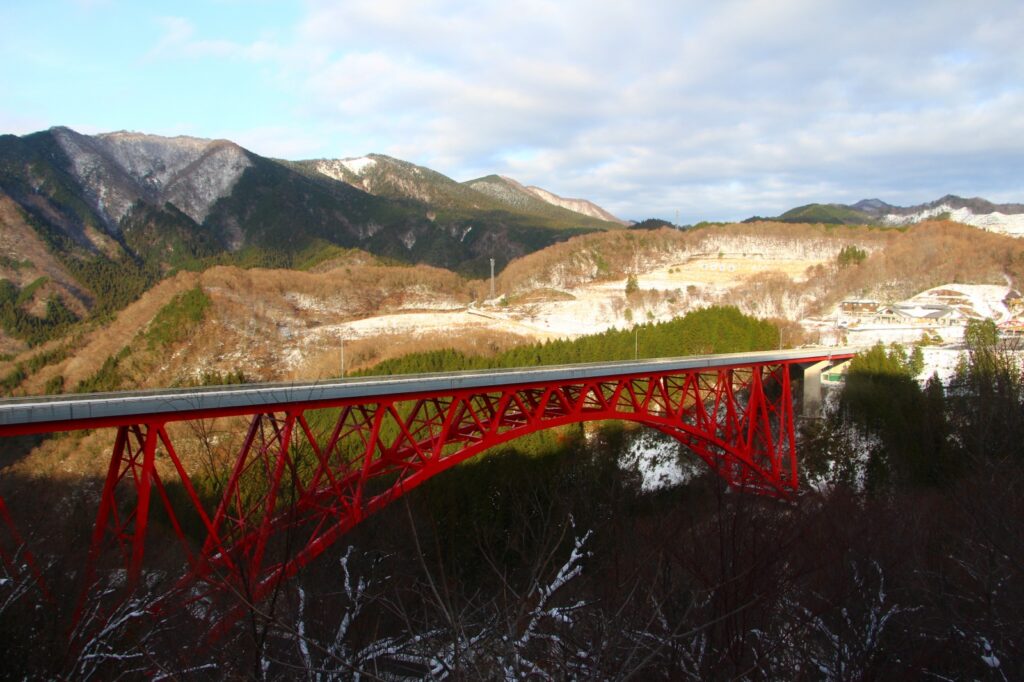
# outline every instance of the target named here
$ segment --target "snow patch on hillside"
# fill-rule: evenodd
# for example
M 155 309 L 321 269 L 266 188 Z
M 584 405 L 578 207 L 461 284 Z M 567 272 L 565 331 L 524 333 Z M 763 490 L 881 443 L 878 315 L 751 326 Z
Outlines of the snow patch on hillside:
M 503 176 L 498 176 L 499 180 L 483 179 L 469 183 L 470 188 L 482 193 L 518 209 L 527 210 L 533 205 L 539 204 L 543 205 L 539 199 L 529 192 L 523 186 L 513 179 Z
M 760 260 L 813 260 L 820 262 L 833 260 L 847 244 L 844 240 L 821 238 L 786 238 L 745 235 L 717 234 L 709 232 L 699 241 L 695 250 L 704 255 L 720 255 L 724 257 L 756 258 Z M 877 248 L 869 245 L 860 245 L 867 250 L 873 251 Z
M 376 160 L 368 157 L 358 157 L 358 158 L 341 159 L 341 163 L 353 173 L 357 175 L 361 175 L 365 171 L 375 166 L 377 162 Z
M 647 253 L 636 261 L 631 269 L 644 279 L 640 287 L 670 290 L 693 284 L 704 286 L 712 282 L 721 292 L 739 284 L 744 277 L 761 272 L 780 271 L 795 281 L 805 281 L 807 268 L 833 260 L 847 242 L 831 239 L 772 238 L 735 235 L 706 235 L 694 243 Z M 598 283 L 604 275 L 600 263 L 604 258 L 599 250 L 585 248 L 572 255 L 570 259 L 557 262 L 516 285 L 516 292 L 545 288 L 568 290 Z M 599 286 L 618 287 L 618 282 L 604 280 Z M 873 251 L 875 247 L 863 245 L 864 250 Z
M 692 469 L 683 467 L 680 455 L 681 444 L 671 437 L 655 432 L 646 430 L 637 434 L 619 460 L 619 467 L 627 471 L 635 471 L 640 475 L 642 491 L 649 492 L 681 484 L 691 479 L 694 473 Z
M 317 161 L 314 166 L 315 170 L 322 175 L 338 181 L 349 183 L 349 173 L 361 176 L 363 172 L 375 166 L 377 160 L 367 157 L 358 157 L 360 158 L 338 159 L 325 159 Z

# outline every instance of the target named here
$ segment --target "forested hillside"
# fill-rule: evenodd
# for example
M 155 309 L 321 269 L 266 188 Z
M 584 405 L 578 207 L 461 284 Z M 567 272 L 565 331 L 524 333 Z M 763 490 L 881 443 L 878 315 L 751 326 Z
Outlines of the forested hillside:
M 227 141 L 161 137 L 121 132 L 88 137 L 63 127 L 24 136 L 0 135 L 0 275 L 19 290 L 4 296 L 19 303 L 5 314 L 0 351 L 34 345 L 59 335 L 68 320 L 60 305 L 81 319 L 106 316 L 125 307 L 166 276 L 182 270 L 200 271 L 217 265 L 309 269 L 335 259 L 354 247 L 396 263 L 435 265 L 477 277 L 489 272 L 489 260 L 494 258 L 500 271 L 512 259 L 577 234 L 619 226 L 546 204 L 545 211 L 523 211 L 488 200 L 486 196 L 448 180 L 463 193 L 477 195 L 480 205 L 469 199 L 434 205 L 433 198 L 387 193 L 377 195 L 304 166 L 263 158 Z M 35 298 L 21 292 L 41 277 L 48 277 L 49 286 L 29 291 Z

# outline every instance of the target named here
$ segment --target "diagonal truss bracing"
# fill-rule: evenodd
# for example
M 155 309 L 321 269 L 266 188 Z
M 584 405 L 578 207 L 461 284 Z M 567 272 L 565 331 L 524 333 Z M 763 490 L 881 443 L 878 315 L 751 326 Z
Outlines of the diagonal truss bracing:
M 136 581 L 142 569 L 153 504 L 163 509 L 161 531 L 173 533 L 189 565 L 165 608 L 232 594 L 258 603 L 364 519 L 436 475 L 489 448 L 544 429 L 593 420 L 627 420 L 651 426 L 679 440 L 733 488 L 784 498 L 796 491 L 798 480 L 790 373 L 797 360 L 688 368 L 623 372 L 608 375 L 374 395 L 197 412 L 165 413 L 120 420 L 97 513 L 85 575 L 90 585 L 100 565 L 119 565 Z M 167 425 L 172 422 L 222 416 L 245 421 L 245 432 L 218 489 L 198 484 L 175 448 Z

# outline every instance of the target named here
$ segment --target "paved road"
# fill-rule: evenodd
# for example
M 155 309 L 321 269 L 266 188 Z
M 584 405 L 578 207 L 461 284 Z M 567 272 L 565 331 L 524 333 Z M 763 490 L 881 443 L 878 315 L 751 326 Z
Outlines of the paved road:
M 253 407 L 336 401 L 345 399 L 450 392 L 456 390 L 615 376 L 781 362 L 808 363 L 831 359 L 844 359 L 857 352 L 858 348 L 810 348 L 803 349 L 565 365 L 394 376 L 348 378 L 308 383 L 246 384 L 242 385 L 15 398 L 0 400 L 0 436 L 84 428 L 138 422 L 137 416 L 173 415 L 178 420 L 185 412 L 190 418 L 235 413 L 251 413 Z

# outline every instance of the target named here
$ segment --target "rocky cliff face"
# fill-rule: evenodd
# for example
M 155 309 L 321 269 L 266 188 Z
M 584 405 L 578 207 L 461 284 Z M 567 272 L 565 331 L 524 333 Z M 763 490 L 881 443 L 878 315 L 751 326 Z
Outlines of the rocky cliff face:
M 118 230 L 119 224 L 134 203 L 141 200 L 158 206 L 169 202 L 197 223 L 202 223 L 217 200 L 229 195 L 243 173 L 252 163 L 247 153 L 234 143 L 185 137 L 168 138 L 125 132 L 121 132 L 92 136 L 83 135 L 66 128 L 56 128 L 52 132 L 70 160 L 71 169 L 111 231 Z

